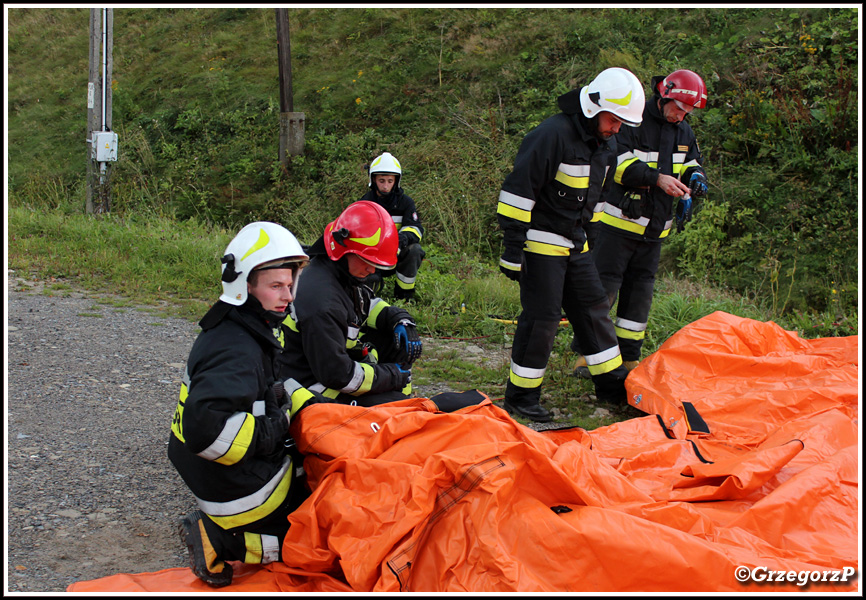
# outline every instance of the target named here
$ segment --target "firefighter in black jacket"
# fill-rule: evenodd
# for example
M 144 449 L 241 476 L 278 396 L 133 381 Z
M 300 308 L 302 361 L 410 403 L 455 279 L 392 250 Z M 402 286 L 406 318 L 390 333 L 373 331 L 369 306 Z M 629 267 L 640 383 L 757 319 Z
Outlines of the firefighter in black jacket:
M 398 160 L 391 153 L 385 152 L 372 161 L 369 167 L 369 190 L 360 200 L 376 202 L 387 211 L 397 227 L 399 244 L 398 257 L 395 270 L 382 270 L 371 276 L 370 281 L 375 290 L 382 278 L 396 273 L 394 293 L 396 298 L 410 300 L 414 298 L 417 274 L 425 254 L 420 244 L 424 231 L 413 199 L 401 188 L 402 168 Z
M 706 86 L 700 76 L 690 70 L 676 70 L 666 77 L 658 76 L 652 79 L 653 96 L 645 103 L 641 127 L 627 130 L 617 136 L 619 157 L 613 184 L 608 193 L 593 254 L 594 260 L 611 305 L 617 300 L 615 327 L 625 366 L 630 370 L 637 367 L 647 326 L 662 243 L 670 233 L 675 218 L 680 232 L 691 217 L 693 200 L 705 196 L 708 190 L 707 178 L 702 167 L 703 160 L 693 131 L 684 118 L 696 108 L 704 108 L 707 100 Z M 674 202 L 678 199 L 675 215 Z
M 171 426 L 168 450 L 169 458 L 194 495 L 199 507 L 180 522 L 180 535 L 189 552 L 191 568 L 198 577 L 215 588 L 231 584 L 232 576 L 231 560 L 261 564 L 280 560 L 282 543 L 289 526 L 287 516 L 308 495 L 303 480 L 297 478 L 291 455 L 287 451 L 289 419 L 314 395 L 293 382 L 283 384 L 279 357 L 285 333 L 281 323 L 290 310 L 295 288 L 308 257 L 293 235 L 276 223 L 256 222 L 245 226 L 229 244 L 223 257 L 222 296 L 199 322 L 202 330 L 191 349 L 178 403 Z
M 599 219 L 603 208 L 602 193 L 612 177 L 616 159 L 614 136 L 623 124 L 639 126 L 644 99 L 643 86 L 630 71 L 612 67 L 600 73 L 589 85 L 562 95 L 557 101 L 562 112 L 549 118 L 526 135 L 515 158 L 514 167 L 502 185 L 497 211 L 498 221 L 504 235 L 504 251 L 499 265 L 503 273 L 519 282 L 522 308 L 514 336 L 510 374 L 503 404 L 509 412 L 538 421 L 550 421 L 550 413 L 540 405 L 541 386 L 563 309 L 588 360 L 599 400 L 618 404 L 625 401 L 625 372 L 610 316 L 608 300 L 592 261 L 583 224 Z
M 289 328 L 284 355 L 289 374 L 302 385 L 334 401 L 368 406 L 406 398 L 411 391 L 411 365 L 422 353 L 422 344 L 413 319 L 405 309 L 392 306 L 374 295 L 365 280 L 377 270 L 392 268 L 397 261 L 398 237 L 396 227 L 385 209 L 373 202 L 359 201 L 349 205 L 337 219 L 326 226 L 324 233 L 309 249 L 311 260 L 294 302 L 295 314 L 284 321 Z

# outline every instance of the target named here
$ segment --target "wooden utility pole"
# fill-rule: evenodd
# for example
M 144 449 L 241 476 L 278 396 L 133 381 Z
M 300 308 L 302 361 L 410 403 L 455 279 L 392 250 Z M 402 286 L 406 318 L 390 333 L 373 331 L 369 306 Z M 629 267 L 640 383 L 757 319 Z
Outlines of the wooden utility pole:
M 288 11 L 284 8 L 276 8 L 277 45 L 279 64 L 280 103 L 280 136 L 279 159 L 284 166 L 288 166 L 289 156 L 303 155 L 305 140 L 304 134 L 305 128 L 305 114 L 301 112 L 294 112 L 292 84 L 292 73 Z
M 90 37 L 89 70 L 87 101 L 87 179 L 86 210 L 87 214 L 109 213 L 111 204 L 110 189 L 111 163 L 117 160 L 117 137 L 112 132 L 112 93 L 111 86 L 113 63 L 113 9 L 90 9 Z

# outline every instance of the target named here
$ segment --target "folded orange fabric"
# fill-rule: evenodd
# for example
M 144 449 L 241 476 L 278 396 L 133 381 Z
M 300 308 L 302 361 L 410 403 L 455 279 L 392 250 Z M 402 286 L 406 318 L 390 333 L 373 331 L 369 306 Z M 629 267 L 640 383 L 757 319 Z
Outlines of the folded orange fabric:
M 490 401 L 453 413 L 439 413 L 428 399 L 415 399 L 372 408 L 318 404 L 305 409 L 292 425 L 314 493 L 290 518 L 291 526 L 283 547 L 283 563 L 257 567 L 237 564 L 234 584 L 214 591 L 197 580 L 187 568 L 134 575 L 122 574 L 72 584 L 67 591 L 233 592 L 812 592 L 859 591 L 858 500 L 859 472 L 858 337 L 806 340 L 776 326 L 716 312 L 682 329 L 628 375 L 629 402 L 649 415 L 590 431 L 574 428 L 536 432 L 517 423 Z

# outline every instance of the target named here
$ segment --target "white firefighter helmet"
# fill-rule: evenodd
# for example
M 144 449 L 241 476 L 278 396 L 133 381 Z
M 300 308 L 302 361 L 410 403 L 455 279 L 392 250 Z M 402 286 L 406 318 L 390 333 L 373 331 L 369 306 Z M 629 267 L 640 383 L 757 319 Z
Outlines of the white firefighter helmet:
M 370 165 L 369 170 L 369 180 L 368 185 L 372 188 L 374 175 L 384 173 L 395 175 L 395 182 L 393 190 L 397 190 L 399 186 L 402 173 L 402 169 L 398 160 L 391 153 L 385 152 L 374 159 Z
M 231 305 L 240 306 L 247 300 L 248 293 L 247 284 L 250 273 L 256 269 L 290 268 L 294 271 L 292 293 L 294 295 L 301 272 L 308 262 L 309 258 L 293 234 L 280 225 L 270 222 L 254 222 L 245 226 L 228 245 L 222 258 L 222 282 L 223 292 L 219 299 Z
M 643 87 L 635 75 L 626 69 L 617 67 L 604 69 L 589 85 L 582 87 L 580 94 L 580 101 L 583 114 L 590 119 L 600 112 L 610 112 L 620 119 L 627 125 L 634 127 L 639 126 L 642 120 L 645 98 Z

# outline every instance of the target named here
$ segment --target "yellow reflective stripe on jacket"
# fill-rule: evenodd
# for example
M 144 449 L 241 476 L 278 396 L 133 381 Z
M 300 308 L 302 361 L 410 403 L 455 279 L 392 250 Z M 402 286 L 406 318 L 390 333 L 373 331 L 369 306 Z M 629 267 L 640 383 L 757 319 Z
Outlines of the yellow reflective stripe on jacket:
M 544 368 L 533 368 L 523 367 L 512 361 L 509 378 L 512 383 L 517 386 L 523 388 L 536 388 L 541 386 L 546 369 Z
M 642 216 L 637 219 L 630 219 L 623 214 L 620 208 L 607 202 L 601 215 L 600 221 L 613 227 L 640 235 L 644 235 L 651 219 Z M 664 228 L 658 237 L 663 238 L 667 237 L 670 233 L 673 222 L 672 219 L 665 222 Z
M 376 330 L 376 322 L 378 317 L 384 309 L 390 306 L 389 304 L 380 298 L 373 298 L 367 320 L 367 325 Z
M 286 394 L 291 398 L 291 406 L 290 413 L 293 417 L 314 394 L 308 389 L 304 387 L 294 379 L 290 378 L 284 382 L 284 387 Z
M 364 376 L 359 388 L 353 392 L 348 392 L 352 395 L 361 395 L 367 393 L 371 390 L 375 373 L 373 368 L 371 365 L 363 363 L 355 363 L 360 366 L 363 371 Z
M 346 343 L 346 348 L 349 349 L 353 348 L 358 343 L 360 334 L 360 328 L 352 325 L 347 326 Z
M 524 249 L 526 251 L 549 256 L 569 256 L 572 249 L 576 248 L 573 241 L 563 236 L 549 232 L 533 229 L 528 229 L 526 235 L 526 239 Z M 581 253 L 588 251 L 589 247 L 586 241 L 581 249 Z
M 215 441 L 207 448 L 197 455 L 203 458 L 225 465 L 233 465 L 242 459 L 251 445 L 255 427 L 255 419 L 251 413 L 237 412 L 228 418 L 222 430 Z
M 684 169 L 685 170 L 696 167 L 701 167 L 701 166 L 697 159 L 693 159 L 683 165 Z
M 419 240 L 420 241 L 422 237 L 421 231 L 414 226 L 407 226 L 400 229 L 400 232 L 410 232 L 416 234 Z
M 535 204 L 534 200 L 516 195 L 501 189 L 497 209 L 497 213 L 509 218 L 522 222 L 527 223 L 531 222 L 531 213 Z
M 638 161 L 642 161 L 652 168 L 657 168 L 658 152 L 646 152 L 637 150 L 633 151 L 626 151 L 617 156 L 617 165 L 614 176 L 614 181 L 622 185 L 622 177 L 625 171 L 633 164 Z
M 316 383 L 310 386 L 309 385 L 309 390 L 316 392 L 330 399 L 334 399 L 340 394 L 340 390 L 328 388 L 322 383 Z
M 509 270 L 517 272 L 521 270 L 522 265 L 519 263 L 508 262 L 501 258 L 500 257 L 499 266 Z
M 568 256 L 570 253 L 570 249 L 559 246 L 537 242 L 529 241 L 527 240 L 525 244 L 524 250 L 538 254 L 550 256 Z
M 248 496 L 227 502 L 219 502 L 207 501 L 197 497 L 196 500 L 200 508 L 215 522 L 225 530 L 250 524 L 269 515 L 279 508 L 288 496 L 292 478 L 291 458 L 286 456 L 280 469 L 263 487 Z
M 586 190 L 589 186 L 590 165 L 573 165 L 561 163 L 558 168 L 555 180 L 571 188 Z
M 620 208 L 609 204 L 605 208 L 604 212 L 601 217 L 601 222 L 616 228 L 638 234 L 643 235 L 649 222 L 648 217 L 641 217 L 635 220 L 630 219 L 624 216 Z
M 375 376 L 375 372 L 372 365 L 364 363 L 359 363 L 355 362 L 354 371 L 351 381 L 343 388 L 338 390 L 333 388 L 328 388 L 324 384 L 318 383 L 308 386 L 310 390 L 317 392 L 331 399 L 335 398 L 341 393 L 357 396 L 362 395 L 369 392 L 372 387 L 373 381 Z
M 182 383 L 179 395 L 178 403 L 172 420 L 171 429 L 172 433 L 176 436 L 180 442 L 185 442 L 183 435 L 183 414 L 185 401 L 188 396 L 188 388 L 186 383 Z
M 622 364 L 622 360 L 620 350 L 618 345 L 591 355 L 584 355 L 591 375 L 600 375 L 614 370 Z

